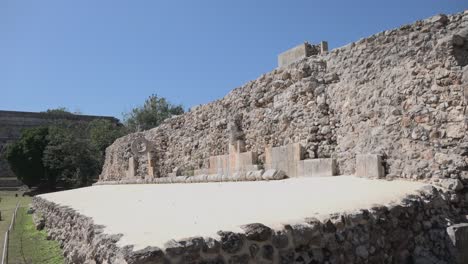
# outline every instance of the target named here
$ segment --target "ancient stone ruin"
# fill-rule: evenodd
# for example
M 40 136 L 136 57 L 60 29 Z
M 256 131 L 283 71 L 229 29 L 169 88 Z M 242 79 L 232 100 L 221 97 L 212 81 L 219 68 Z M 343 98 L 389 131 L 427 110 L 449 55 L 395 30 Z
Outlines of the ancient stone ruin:
M 328 42 L 324 41 L 317 45 L 313 45 L 307 42 L 299 45 L 283 53 L 278 56 L 278 67 L 283 67 L 303 59 L 314 55 L 323 54 L 328 51 Z
M 385 180 L 417 181 L 425 185 L 415 193 L 408 194 L 396 203 L 372 206 L 355 212 L 338 212 L 319 219 L 312 215 L 299 223 L 284 223 L 281 228 L 273 228 L 260 223 L 245 223 L 242 231 L 219 231 L 217 237 L 174 238 L 163 246 L 135 250 L 131 247 L 119 247 L 119 238 L 106 233 L 89 218 L 70 207 L 60 207 L 48 196 L 35 198 L 35 206 L 44 216 L 52 237 L 61 241 L 72 263 L 467 263 L 468 193 L 465 187 L 468 183 L 468 11 L 452 15 L 439 15 L 395 29 L 382 32 L 330 51 L 326 42 L 316 45 L 304 43 L 278 56 L 278 68 L 232 91 L 222 99 L 195 108 L 185 114 L 168 119 L 158 127 L 117 139 L 106 151 L 106 159 L 98 185 L 158 183 L 191 183 L 293 180 L 359 176 L 370 183 Z M 75 226 L 70 233 L 61 226 Z M 216 194 L 213 199 L 222 199 L 224 194 Z M 81 230 L 88 230 L 86 235 L 77 235 Z M 113 186 L 94 186 L 93 188 L 108 188 Z M 304 203 L 318 203 L 304 199 Z

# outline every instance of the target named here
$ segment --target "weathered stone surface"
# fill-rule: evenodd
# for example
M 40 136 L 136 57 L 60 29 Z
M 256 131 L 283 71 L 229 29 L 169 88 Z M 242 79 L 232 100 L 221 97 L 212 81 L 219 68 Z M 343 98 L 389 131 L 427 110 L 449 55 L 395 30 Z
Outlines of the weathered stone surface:
M 272 242 L 273 246 L 279 249 L 281 249 L 286 248 L 289 244 L 289 239 L 287 233 L 283 231 L 274 231 L 272 238 Z
M 298 176 L 303 177 L 315 177 L 332 176 L 336 175 L 336 161 L 333 159 L 309 159 L 307 160 L 302 160 L 297 163 L 297 170 Z
M 146 248 L 136 251 L 129 251 L 125 256 L 124 254 L 124 259 L 129 263 L 159 263 L 163 261 L 164 259 L 164 254 L 162 250 L 156 247 L 146 247 Z M 74 261 L 72 262 L 74 263 L 78 263 L 80 262 Z
M 360 177 L 373 178 L 380 178 L 384 177 L 384 169 L 382 165 L 382 163 L 381 156 L 377 155 L 367 154 L 359 154 L 361 155 L 356 155 L 356 170 L 355 175 Z
M 334 214 L 322 220 L 313 217 L 304 219 L 304 222 L 286 225 L 282 229 L 273 231 L 268 234 L 269 229 L 259 224 L 249 225 L 246 234 L 223 231 L 218 232 L 219 238 L 204 238 L 196 237 L 169 241 L 163 249 L 152 248 L 136 251 L 130 245 L 120 249 L 117 245 L 122 235 L 103 234 L 104 228 L 93 224 L 92 219 L 82 216 L 74 210 L 54 204 L 38 197 L 34 198 L 33 203 L 37 215 L 44 215 L 45 227 L 51 239 L 59 240 L 69 263 L 120 263 L 125 264 L 158 263 L 251 263 L 323 263 L 327 260 L 331 263 L 400 263 L 410 259 L 417 263 L 456 263 L 457 252 L 455 248 L 463 243 L 465 225 L 452 225 L 464 221 L 460 212 L 465 201 L 456 201 L 450 198 L 454 192 L 430 187 L 415 194 L 409 195 L 398 204 L 373 206 L 371 210 L 359 210 L 355 212 Z M 446 226 L 452 226 L 448 231 Z
M 245 234 L 246 238 L 253 241 L 257 241 L 259 242 L 268 240 L 271 236 L 272 230 L 268 227 L 260 223 L 252 223 L 254 224 L 250 224 L 242 226 L 242 228 L 245 232 Z
M 228 263 L 229 264 L 248 264 L 249 262 L 249 255 L 245 254 L 241 255 L 235 255 L 229 258 Z
M 219 231 L 218 234 L 221 238 L 220 242 L 222 250 L 228 253 L 233 254 L 239 252 L 242 248 L 244 244 L 243 237 L 239 234 L 231 232 L 227 232 Z
M 336 158 L 339 174 L 353 174 L 355 170 L 355 154 L 374 153 L 383 155 L 386 173 L 393 177 L 416 179 L 435 177 L 444 178 L 460 178 L 467 164 L 466 158 L 456 149 L 466 141 L 466 93 L 468 53 L 466 49 L 467 41 L 460 47 L 460 40 L 452 41 L 453 36 L 457 35 L 465 39 L 466 13 L 449 16 L 445 24 L 443 18 L 433 18 L 437 21 L 425 20 L 374 35 L 321 55 L 315 55 L 265 74 L 212 103 L 200 106 L 185 114 L 167 120 L 158 127 L 141 133 L 158 147 L 155 153 L 159 160 L 154 166 L 156 178 L 166 176 L 176 167 L 186 171 L 209 167 L 209 156 L 229 154 L 227 143 L 231 141 L 228 126 L 235 119 L 245 144 L 245 151 L 257 152 L 260 164 L 265 164 L 265 146 L 278 147 L 300 142 L 304 149 L 304 159 Z M 128 145 L 138 135 L 133 134 L 119 139 L 108 149 L 101 179 L 111 181 L 125 177 L 130 151 Z M 447 165 L 437 164 L 432 157 L 438 152 L 455 153 L 457 162 Z M 143 177 L 146 171 L 138 170 L 135 177 Z M 138 160 L 139 164 L 145 164 L 146 160 Z
M 320 235 L 319 227 L 318 225 L 300 224 L 296 224 L 288 226 L 287 225 L 286 229 L 291 231 L 293 242 L 296 247 L 309 244 L 309 243 Z
M 214 254 L 219 253 L 220 249 L 220 244 L 217 240 L 207 237 L 209 238 L 204 238 L 204 244 L 202 250 L 205 253 L 210 254 Z
M 33 220 L 36 230 L 43 230 L 45 226 L 45 221 L 44 217 L 37 214 L 34 214 L 33 216 Z
M 273 261 L 274 257 L 274 255 L 275 249 L 270 245 L 264 245 L 262 248 L 261 252 L 262 256 L 263 259 L 269 261 Z
M 441 179 L 439 183 L 440 186 L 446 189 L 448 189 L 454 191 L 458 191 L 462 189 L 463 189 L 463 184 L 460 180 L 456 179 Z
M 268 169 L 261 175 L 261 179 L 268 180 L 278 180 L 286 178 L 286 173 L 281 170 L 272 169 Z M 256 177 L 257 179 L 259 178 L 257 177 Z
M 322 46 L 318 45 L 312 45 L 306 42 L 304 43 L 299 45 L 282 53 L 278 56 L 278 65 L 279 67 L 283 67 L 297 61 L 308 57 L 320 53 L 323 48 L 324 52 L 328 50 L 328 44 Z
M 452 243 L 455 248 L 455 254 L 457 261 L 457 263 L 468 263 L 468 223 L 461 223 L 463 224 L 459 224 L 453 225 L 447 228 L 447 232 L 450 239 Z

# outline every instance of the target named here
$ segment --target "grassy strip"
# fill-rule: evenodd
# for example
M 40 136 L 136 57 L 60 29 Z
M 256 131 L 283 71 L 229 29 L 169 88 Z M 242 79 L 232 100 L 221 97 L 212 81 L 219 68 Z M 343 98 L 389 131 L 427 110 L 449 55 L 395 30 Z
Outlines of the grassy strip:
M 58 242 L 51 240 L 47 240 L 47 235 L 45 231 L 37 231 L 32 220 L 32 215 L 27 214 L 27 207 L 21 207 L 18 211 L 16 224 L 14 229 L 11 233 L 9 252 L 9 264 L 28 264 L 32 263 L 51 264 L 63 264 L 64 262 L 63 254 L 59 246 Z
M 1 251 L 3 248 L 4 236 L 10 224 L 12 215 L 18 201 L 20 202 L 20 206 L 27 206 L 31 201 L 31 197 L 22 197 L 22 192 L 8 191 L 0 191 L 0 211 L 1 215 L 0 228 L 0 258 L 1 256 Z M 14 196 L 17 195 L 18 197 Z

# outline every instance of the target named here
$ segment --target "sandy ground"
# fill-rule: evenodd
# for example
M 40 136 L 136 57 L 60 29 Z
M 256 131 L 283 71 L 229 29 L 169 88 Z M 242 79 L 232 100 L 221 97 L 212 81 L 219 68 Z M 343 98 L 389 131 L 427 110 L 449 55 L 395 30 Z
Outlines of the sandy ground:
M 194 236 L 210 236 L 215 237 L 218 230 L 233 231 L 240 231 L 240 225 L 257 222 L 262 223 L 273 228 L 280 228 L 282 223 L 292 223 L 308 217 L 346 211 L 368 208 L 376 204 L 386 204 L 398 201 L 407 194 L 414 193 L 425 184 L 415 182 L 371 180 L 349 176 L 335 176 L 337 177 L 300 178 L 277 181 L 176 184 L 126 185 L 103 185 L 41 195 L 41 197 L 59 204 L 70 206 L 82 214 L 93 218 L 95 223 L 106 226 L 105 232 L 111 234 L 124 234 L 118 245 L 135 245 L 135 250 L 150 246 L 162 247 L 164 243 L 171 239 L 179 239 Z

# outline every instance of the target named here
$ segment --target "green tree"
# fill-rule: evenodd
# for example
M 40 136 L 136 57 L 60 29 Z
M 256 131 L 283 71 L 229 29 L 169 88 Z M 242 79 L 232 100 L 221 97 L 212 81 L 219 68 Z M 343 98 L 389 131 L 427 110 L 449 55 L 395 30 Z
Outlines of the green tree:
M 124 122 L 130 131 L 140 131 L 145 130 L 156 127 L 162 123 L 166 119 L 171 117 L 175 115 L 179 115 L 184 113 L 184 108 L 180 105 L 174 105 L 169 102 L 164 98 L 153 94 L 145 101 L 144 105 L 140 107 L 134 108 L 131 112 L 124 114 Z
M 90 141 L 93 147 L 102 152 L 103 156 L 107 147 L 113 143 L 116 139 L 125 135 L 126 133 L 126 128 L 121 125 L 117 124 L 105 119 L 97 119 L 90 122 L 87 129 Z
M 74 114 L 70 112 L 67 108 L 63 107 L 58 107 L 60 108 L 51 109 L 47 109 L 44 113 L 51 115 L 58 118 L 63 117 L 74 115 Z
M 105 149 L 117 139 L 125 134 L 126 130 L 121 124 L 116 124 L 108 120 L 100 119 L 94 120 L 88 123 L 84 122 L 68 121 L 59 118 L 47 127 L 25 129 L 22 133 L 21 138 L 7 147 L 6 157 L 13 171 L 21 181 L 30 187 L 36 186 L 52 190 L 58 187 L 71 188 L 85 186 L 92 184 L 100 173 L 104 161 Z
M 68 188 L 80 187 L 90 185 L 95 177 L 100 173 L 100 152 L 94 147 L 84 131 L 85 129 L 84 124 L 67 122 L 62 123 L 53 125 L 49 127 L 49 133 L 47 137 L 48 143 L 43 152 L 43 163 L 49 174 L 49 178 L 58 185 Z
M 17 141 L 8 145 L 6 152 L 6 157 L 12 170 L 22 182 L 30 187 L 32 186 L 36 186 L 48 180 L 46 170 L 42 161 L 43 152 L 48 143 L 47 137 L 48 133 L 48 127 L 38 127 L 36 128 L 31 128 L 23 130 L 21 138 Z

